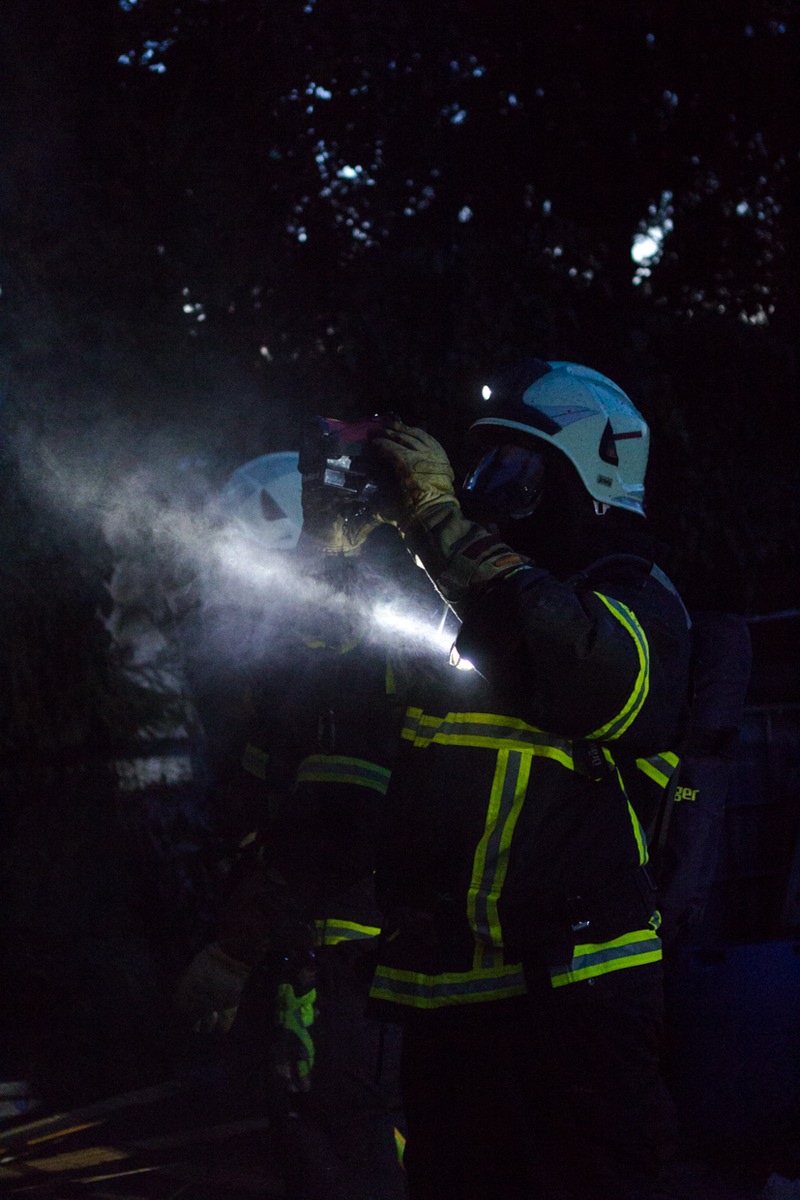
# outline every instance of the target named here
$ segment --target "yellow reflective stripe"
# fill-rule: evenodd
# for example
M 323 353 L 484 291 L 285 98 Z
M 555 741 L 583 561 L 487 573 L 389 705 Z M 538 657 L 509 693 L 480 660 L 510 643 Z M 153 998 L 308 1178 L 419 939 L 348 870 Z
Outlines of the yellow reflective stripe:
M 462 972 L 433 975 L 379 966 L 376 971 L 370 993 L 372 997 L 411 1007 L 432 1009 L 453 1005 L 497 1000 L 525 994 L 527 990 L 521 965 L 499 965 L 492 967 Z
M 248 742 L 242 754 L 241 765 L 244 770 L 262 780 L 266 779 L 266 769 L 269 758 L 269 754 L 264 750 Z
M 649 854 L 645 832 L 637 815 L 626 793 L 626 800 L 628 812 L 637 846 L 640 866 L 644 866 L 649 860 Z
M 574 771 L 573 744 L 571 740 L 558 738 L 518 719 L 497 714 L 449 712 L 444 718 L 428 715 L 418 708 L 409 708 L 406 712 L 401 737 L 422 749 L 433 743 L 444 745 L 456 745 L 501 750 L 531 751 L 537 755 L 554 759 Z
M 335 945 L 344 941 L 355 940 L 364 940 L 377 937 L 381 931 L 380 927 L 362 924 L 344 920 L 339 920 L 326 918 L 314 920 L 314 943 L 319 946 Z
M 639 770 L 662 788 L 666 788 L 669 784 L 673 774 L 679 763 L 679 756 L 671 751 L 646 758 L 636 758 L 636 765 Z
M 394 1140 L 398 1162 L 402 1168 L 406 1144 L 406 1139 L 398 1128 L 394 1126 L 393 1131 Z
M 359 646 L 361 639 L 350 640 L 342 643 L 330 643 L 320 638 L 306 638 L 304 637 L 300 639 L 308 649 L 316 649 L 332 650 L 339 654 L 343 655 L 350 652 L 354 649 Z
M 649 691 L 649 647 L 644 631 L 633 613 L 623 604 L 598 592 L 594 592 L 632 637 L 636 646 L 639 663 L 639 670 L 630 696 L 625 706 L 609 723 L 587 735 L 589 739 L 603 739 L 612 740 L 620 737 L 635 719 L 643 705 Z
M 515 826 L 526 794 L 533 754 L 530 750 L 522 752 L 503 749 L 498 752 L 497 761 L 484 832 L 476 850 L 467 901 L 468 919 L 478 941 L 497 946 L 502 946 L 502 935 L 497 910 L 498 899 L 507 873 L 510 846 Z
M 659 961 L 662 957 L 662 944 L 657 932 L 651 928 L 631 932 L 608 942 L 576 945 L 571 963 L 565 966 L 551 968 L 551 984 L 555 988 L 622 969 Z
M 612 755 L 607 747 L 603 747 L 604 756 L 609 764 L 614 769 L 619 786 L 626 799 L 627 809 L 638 851 L 639 866 L 644 866 L 649 860 L 649 854 L 645 832 L 636 812 L 631 803 L 623 779 Z
M 306 758 L 299 766 L 295 777 L 297 783 L 323 782 L 353 784 L 373 789 L 385 795 L 388 787 L 391 771 L 369 761 L 345 756 L 325 755 L 313 755 Z

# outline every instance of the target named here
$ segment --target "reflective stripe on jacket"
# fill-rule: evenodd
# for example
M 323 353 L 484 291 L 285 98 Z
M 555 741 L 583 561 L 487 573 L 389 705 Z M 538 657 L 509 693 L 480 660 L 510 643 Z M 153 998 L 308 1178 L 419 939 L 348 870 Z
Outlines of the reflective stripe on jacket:
M 304 914 L 313 926 L 316 946 L 329 946 L 374 938 L 380 933 L 380 916 L 374 896 L 375 843 L 398 741 L 402 712 L 398 691 L 404 677 L 383 646 L 356 640 L 330 644 L 322 638 L 297 640 L 291 655 L 285 656 L 283 673 L 270 676 L 264 699 L 264 719 L 245 749 L 243 767 L 264 781 L 269 820 L 262 832 L 262 866 L 273 866 L 303 897 Z
M 425 972 L 382 963 L 376 971 L 371 992 L 373 999 L 424 1009 L 505 999 L 525 994 L 526 989 L 522 965 L 504 961 L 505 936 L 498 907 L 507 875 L 515 828 L 528 796 L 532 770 L 537 758 L 545 759 L 572 773 L 582 773 L 580 745 L 564 739 L 554 739 L 520 721 L 482 713 L 450 713 L 439 721 L 411 708 L 401 734 L 419 750 L 436 742 L 442 745 L 496 750 L 495 768 L 482 834 L 475 847 L 464 909 L 473 942 L 473 960 L 469 969 Z M 602 944 L 577 946 L 571 964 L 550 971 L 553 987 L 661 958 L 660 940 L 650 928 Z M 631 856 L 638 865 L 646 861 L 647 852 L 641 828 L 621 786 L 610 754 L 605 755 L 616 792 L 626 811 Z M 454 957 L 463 958 L 463 943 Z M 392 945 L 387 943 L 388 959 L 392 959 Z M 398 949 L 403 949 L 401 933 Z
M 314 754 L 304 759 L 298 767 L 295 778 L 296 784 L 317 783 L 350 784 L 372 789 L 385 796 L 387 790 L 391 771 L 387 768 L 363 759 L 339 755 Z
M 506 965 L 502 959 L 502 954 L 496 953 L 485 957 L 478 948 L 473 967 L 467 971 L 430 974 L 380 965 L 376 970 L 370 994 L 373 1000 L 382 1000 L 409 1007 L 424 1009 L 435 1009 L 457 1004 L 467 1004 L 512 998 L 527 993 L 521 964 Z
M 661 940 L 654 929 L 644 929 L 630 932 L 608 942 L 596 944 L 589 943 L 576 945 L 571 962 L 564 966 L 550 968 L 551 984 L 555 988 L 628 967 L 659 961 L 662 956 Z
M 371 993 L 374 999 L 420 1010 L 509 998 L 526 992 L 522 966 L 545 969 L 554 988 L 659 960 L 662 944 L 650 921 L 655 906 L 637 885 L 647 854 L 646 836 L 626 794 L 617 758 L 667 778 L 677 756 L 652 754 L 652 744 L 664 746 L 674 735 L 688 660 L 688 638 L 681 604 L 656 582 L 641 593 L 594 591 L 577 606 L 565 587 L 553 585 L 546 604 L 533 588 L 480 617 L 489 638 L 466 637 L 464 654 L 480 668 L 470 673 L 452 671 L 420 687 L 420 700 L 407 709 L 402 732 L 402 749 L 387 795 L 384 859 L 378 876 L 380 904 L 385 913 L 382 955 Z M 548 731 L 546 719 L 551 701 L 561 727 L 573 736 Z M 540 611 L 546 626 L 541 636 L 541 670 L 536 632 Z M 558 635 L 564 639 L 564 670 L 560 673 Z M 567 616 L 559 626 L 557 603 L 563 598 Z M 582 689 L 581 660 L 588 662 Z
M 314 941 L 317 946 L 328 946 L 337 945 L 347 941 L 366 940 L 378 937 L 381 932 L 380 926 L 363 924 L 349 920 L 327 917 L 322 919 L 317 919 L 313 922 L 314 932 Z

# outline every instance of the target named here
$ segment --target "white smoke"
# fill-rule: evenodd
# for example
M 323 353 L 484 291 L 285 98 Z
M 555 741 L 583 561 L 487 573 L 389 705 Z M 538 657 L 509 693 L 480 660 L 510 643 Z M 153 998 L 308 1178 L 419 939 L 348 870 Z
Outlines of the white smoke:
M 242 525 L 219 500 L 225 479 L 212 479 L 207 462 L 182 455 L 183 448 L 166 441 L 139 447 L 134 465 L 119 466 L 126 459 L 119 449 L 131 443 L 132 431 L 122 426 L 108 428 L 92 442 L 40 444 L 19 458 L 26 485 L 55 521 L 68 519 L 103 536 L 116 566 L 108 588 L 119 610 L 126 606 L 148 611 L 154 629 L 191 611 L 202 613 L 206 657 L 256 659 L 275 650 L 298 610 L 315 611 L 321 625 L 327 619 L 354 627 L 361 636 L 446 661 L 458 624 L 425 577 L 402 551 L 394 560 L 396 571 L 372 581 L 376 586 L 348 587 L 325 571 L 310 571 L 308 560 L 291 550 L 268 550 L 242 532 Z M 131 660 L 144 651 L 130 647 Z

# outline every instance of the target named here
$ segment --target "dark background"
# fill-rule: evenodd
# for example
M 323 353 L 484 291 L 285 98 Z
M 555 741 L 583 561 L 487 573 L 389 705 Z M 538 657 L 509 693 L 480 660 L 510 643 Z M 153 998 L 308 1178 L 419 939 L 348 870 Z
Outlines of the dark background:
M 650 516 L 676 545 L 679 581 L 692 602 L 756 613 L 795 604 L 793 556 L 797 544 L 798 6 L 786 0 L 640 0 L 423 4 L 364 0 L 184 0 L 77 0 L 60 6 L 6 0 L 1 20 L 0 205 L 4 408 L 7 423 L 64 458 L 91 449 L 93 473 L 124 470 L 124 454 L 170 468 L 169 455 L 208 454 L 222 471 L 263 451 L 295 446 L 303 413 L 355 414 L 390 408 L 429 427 L 454 453 L 485 374 L 525 353 L 588 362 L 625 386 L 654 427 Z M 634 283 L 633 237 L 669 219 L 660 260 Z
M 499 0 L 494 4 L 428 0 L 118 0 L 4 0 L 0 17 L 0 762 L 5 1035 L 1 1069 L 37 1073 L 45 1097 L 60 1103 L 157 1075 L 170 1037 L 168 994 L 175 972 L 208 933 L 210 905 L 207 728 L 180 664 L 193 575 L 179 531 L 239 464 L 261 453 L 296 447 L 304 416 L 315 412 L 344 417 L 392 409 L 440 437 L 456 461 L 485 376 L 525 355 L 582 361 L 612 376 L 639 405 L 654 431 L 647 502 L 653 530 L 673 545 L 672 573 L 690 605 L 761 617 L 798 607 L 798 225 L 800 10 L 791 0 Z M 796 702 L 796 622 L 758 624 L 758 704 Z M 135 563 L 141 574 L 117 609 L 164 638 L 159 676 L 132 670 L 131 644 L 108 626 L 112 571 Z M 780 779 L 781 819 L 766 854 L 784 889 L 797 823 L 796 715 L 783 724 Z M 120 790 L 118 759 L 173 754 L 190 763 L 187 779 Z M 633 260 L 633 242 L 655 228 L 659 248 L 649 263 Z M 751 938 L 785 933 L 791 922 L 750 924 Z

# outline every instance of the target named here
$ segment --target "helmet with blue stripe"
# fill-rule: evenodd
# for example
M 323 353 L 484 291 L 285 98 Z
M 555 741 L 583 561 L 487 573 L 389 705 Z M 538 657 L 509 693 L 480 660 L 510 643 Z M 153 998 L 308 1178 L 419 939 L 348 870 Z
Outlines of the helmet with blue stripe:
M 611 506 L 644 515 L 644 485 L 649 446 L 649 427 L 625 391 L 600 372 L 572 362 L 533 359 L 519 365 L 483 388 L 486 410 L 470 427 L 469 438 L 485 452 L 465 481 L 464 492 L 475 496 L 503 471 L 508 482 L 513 474 L 516 510 L 509 515 L 524 517 L 535 509 L 538 488 L 534 450 L 542 451 L 545 443 L 564 454 L 572 463 L 599 513 Z

